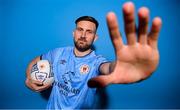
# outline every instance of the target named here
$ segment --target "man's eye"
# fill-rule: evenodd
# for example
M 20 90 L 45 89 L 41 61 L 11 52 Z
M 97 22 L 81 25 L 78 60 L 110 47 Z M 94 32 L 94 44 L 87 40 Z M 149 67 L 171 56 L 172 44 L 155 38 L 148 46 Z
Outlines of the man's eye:
M 75 29 L 78 31 L 83 31 L 83 29 L 79 28 Z
M 90 31 L 86 31 L 90 34 L 94 33 L 91 31 Z

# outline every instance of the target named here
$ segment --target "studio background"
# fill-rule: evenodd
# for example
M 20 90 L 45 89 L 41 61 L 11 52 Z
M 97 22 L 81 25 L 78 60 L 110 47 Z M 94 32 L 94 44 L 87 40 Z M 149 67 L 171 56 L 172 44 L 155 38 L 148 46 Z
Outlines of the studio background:
M 96 52 L 103 55 L 105 57 L 110 60 L 114 60 L 114 51 L 110 40 L 106 23 L 106 14 L 110 11 L 116 12 L 119 22 L 120 30 L 123 35 L 123 39 L 125 42 L 125 36 L 123 26 L 122 5 L 128 0 L 52 0 L 0 0 L 0 59 L 0 82 L 0 108 L 45 108 L 47 101 L 41 94 L 30 90 L 25 85 L 25 73 L 28 63 L 35 57 L 47 52 L 52 49 L 57 48 L 55 47 L 73 46 L 72 32 L 75 27 L 74 20 L 78 17 L 84 15 L 89 15 L 94 17 L 99 21 L 100 25 L 98 31 L 99 39 L 95 42 Z M 180 79 L 179 61 L 180 53 L 179 55 L 180 25 L 179 21 L 180 19 L 180 12 L 179 8 L 180 4 L 180 0 L 132 0 L 136 6 L 136 14 L 138 8 L 142 6 L 147 6 L 150 10 L 150 17 L 151 15 L 150 25 L 154 16 L 161 16 L 163 23 L 159 39 L 160 62 L 158 68 L 150 78 L 142 82 L 133 84 L 123 85 L 111 85 L 105 88 L 102 96 L 97 102 L 101 108 L 155 108 L 180 108 L 180 84 L 179 77 Z M 101 102 L 105 100 L 103 104 Z

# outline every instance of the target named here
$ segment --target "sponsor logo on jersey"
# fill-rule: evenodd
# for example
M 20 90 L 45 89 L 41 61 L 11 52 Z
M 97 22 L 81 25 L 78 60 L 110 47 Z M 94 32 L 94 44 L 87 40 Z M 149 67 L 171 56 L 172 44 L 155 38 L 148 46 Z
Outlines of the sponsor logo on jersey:
M 85 74 L 89 73 L 90 68 L 89 65 L 85 64 L 84 64 L 80 66 L 80 72 L 81 74 Z

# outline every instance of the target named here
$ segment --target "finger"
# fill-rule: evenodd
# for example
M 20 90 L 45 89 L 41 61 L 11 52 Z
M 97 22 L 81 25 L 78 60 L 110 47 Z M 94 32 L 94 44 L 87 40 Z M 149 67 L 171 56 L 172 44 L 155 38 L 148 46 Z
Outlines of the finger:
M 31 82 L 36 85 L 38 86 L 42 86 L 44 84 L 41 82 L 36 80 L 32 80 L 31 78 Z
M 100 75 L 100 76 L 93 78 L 88 81 L 88 86 L 92 88 L 101 88 L 106 86 L 112 83 L 112 79 L 110 75 Z
M 31 85 L 31 89 L 38 92 L 39 89 L 37 88 L 41 87 L 33 83 Z
M 157 49 L 157 43 L 160 30 L 162 25 L 162 21 L 161 18 L 157 17 L 155 19 L 154 17 L 154 21 L 153 19 L 151 30 L 148 36 L 148 44 L 153 48 Z
M 127 43 L 130 45 L 132 45 L 136 43 L 136 31 L 135 22 L 134 9 L 135 11 L 134 6 L 134 4 L 132 2 L 128 2 L 123 5 L 123 10 L 125 25 L 125 31 L 127 39 Z
M 107 23 L 109 31 L 110 36 L 116 52 L 118 51 L 116 50 L 118 50 L 123 46 L 123 42 L 121 37 L 121 33 L 120 35 L 118 24 L 116 16 L 113 12 L 109 12 L 111 13 L 108 13 L 107 18 Z
M 33 82 L 32 84 L 31 79 L 27 78 L 25 82 L 27 87 L 31 89 L 32 89 L 32 86 Z
M 40 92 L 47 89 L 52 85 L 51 84 L 47 85 L 39 86 L 37 92 Z
M 40 92 L 47 89 L 51 86 L 51 84 L 47 85 L 41 85 L 41 86 L 34 84 L 32 84 L 32 87 L 34 91 L 39 92 Z
M 138 35 L 138 42 L 142 44 L 146 44 L 147 42 L 147 38 L 148 26 L 149 16 L 149 12 L 148 8 L 144 7 L 140 8 L 140 9 L 138 13 L 139 20 Z

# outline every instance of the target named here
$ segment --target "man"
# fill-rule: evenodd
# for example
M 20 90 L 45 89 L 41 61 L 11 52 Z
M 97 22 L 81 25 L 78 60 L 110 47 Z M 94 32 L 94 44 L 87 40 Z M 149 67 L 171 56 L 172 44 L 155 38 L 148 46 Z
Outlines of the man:
M 55 79 L 52 90 L 47 106 L 47 108 L 51 109 L 86 108 L 90 108 L 93 104 L 93 100 L 95 93 L 97 87 L 104 87 L 110 84 L 121 84 L 138 82 L 147 78 L 155 71 L 158 65 L 159 59 L 159 55 L 157 47 L 157 41 L 159 33 L 161 26 L 161 20 L 158 16 L 153 20 L 150 32 L 148 34 L 149 10 L 145 7 L 140 8 L 138 13 L 139 23 L 138 28 L 138 32 L 136 32 L 135 20 L 134 11 L 135 11 L 133 3 L 128 2 L 123 5 L 123 10 L 125 25 L 125 31 L 127 39 L 127 45 L 123 44 L 123 43 L 119 29 L 117 19 L 113 12 L 108 13 L 107 18 L 107 22 L 111 39 L 115 50 L 116 60 L 112 62 L 108 62 L 106 59 L 99 55 L 96 55 L 94 51 L 91 49 L 93 43 L 97 38 L 96 31 L 98 27 L 98 23 L 93 17 L 85 16 L 81 17 L 76 20 L 76 28 L 73 32 L 75 47 L 70 47 L 58 48 L 53 50 L 34 59 L 28 66 L 26 74 L 27 74 L 26 85 L 31 89 L 39 92 L 44 90 L 50 87 L 50 85 L 44 85 L 40 82 L 32 80 L 30 77 L 30 71 L 33 65 L 38 61 L 42 59 L 47 59 L 51 63 L 53 67 L 53 71 Z

